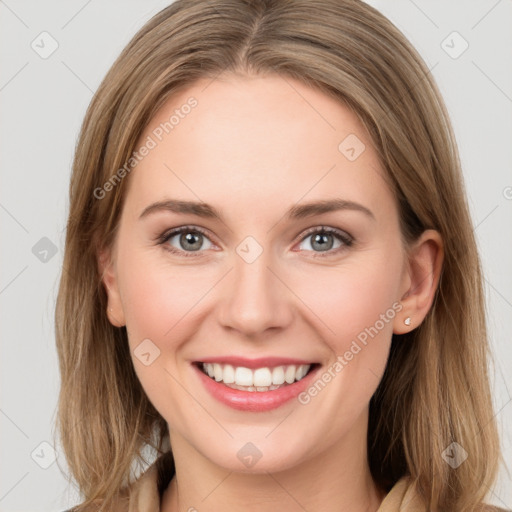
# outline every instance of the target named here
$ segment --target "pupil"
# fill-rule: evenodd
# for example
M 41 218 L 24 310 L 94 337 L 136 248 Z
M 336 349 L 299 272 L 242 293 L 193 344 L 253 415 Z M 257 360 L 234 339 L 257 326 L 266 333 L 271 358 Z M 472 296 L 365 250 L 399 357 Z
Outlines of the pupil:
M 199 250 L 201 246 L 201 242 L 200 237 L 203 235 L 199 234 L 193 234 L 189 232 L 190 233 L 182 234 L 182 236 L 181 234 L 180 241 L 184 247 L 190 249 L 194 251 Z M 188 247 L 187 246 L 189 243 Z
M 315 244 L 319 244 L 317 248 L 321 250 L 321 251 L 328 250 L 333 247 L 332 246 L 332 235 L 328 234 L 316 234 L 314 237 L 312 245 L 314 249 L 315 248 Z M 327 238 L 329 237 L 330 239 L 330 243 L 329 245 Z

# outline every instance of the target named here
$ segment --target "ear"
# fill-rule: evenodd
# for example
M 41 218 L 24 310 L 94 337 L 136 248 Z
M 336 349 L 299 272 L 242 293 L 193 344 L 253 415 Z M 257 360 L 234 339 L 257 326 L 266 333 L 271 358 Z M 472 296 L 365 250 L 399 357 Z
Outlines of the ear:
M 440 278 L 444 256 L 443 241 L 438 231 L 430 229 L 424 231 L 417 241 L 407 251 L 408 256 L 407 267 L 402 282 L 402 297 L 400 301 L 403 307 L 399 315 L 395 316 L 393 333 L 398 334 L 404 334 L 419 326 L 426 316 L 433 302 Z M 406 318 L 410 318 L 410 326 L 403 323 Z
M 109 249 L 103 249 L 98 251 L 98 264 L 100 276 L 108 297 L 107 310 L 107 316 L 111 324 L 117 327 L 121 327 L 126 324 L 125 317 L 118 286 L 118 281 L 115 263 L 112 258 L 112 251 Z

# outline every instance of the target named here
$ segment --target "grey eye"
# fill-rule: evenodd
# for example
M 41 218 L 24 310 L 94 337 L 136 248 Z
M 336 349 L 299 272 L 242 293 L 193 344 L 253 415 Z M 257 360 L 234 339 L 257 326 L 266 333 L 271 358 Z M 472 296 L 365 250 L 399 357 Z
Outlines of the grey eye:
M 300 249 L 303 250 L 312 250 L 315 252 L 323 252 L 338 248 L 343 244 L 339 237 L 332 233 L 321 231 L 316 232 L 308 235 L 302 240 L 301 245 L 305 243 L 308 247 Z M 335 247 L 336 240 L 339 244 Z M 311 238 L 311 240 L 308 244 L 308 242 Z
M 169 237 L 168 242 L 170 245 L 179 250 L 182 250 L 187 252 L 198 251 L 202 248 L 207 249 L 211 247 L 211 243 L 206 236 L 199 232 L 192 230 L 188 230 L 173 234 Z M 173 239 L 178 238 L 178 245 L 173 244 Z M 210 245 L 206 247 L 202 247 L 205 242 L 209 243 Z

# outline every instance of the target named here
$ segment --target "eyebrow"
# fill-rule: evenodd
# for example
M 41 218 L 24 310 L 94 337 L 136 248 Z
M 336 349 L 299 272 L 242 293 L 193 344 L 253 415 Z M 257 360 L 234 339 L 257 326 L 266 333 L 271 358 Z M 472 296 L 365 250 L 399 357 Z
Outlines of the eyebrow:
M 290 208 L 285 214 L 286 220 L 301 219 L 335 211 L 346 210 L 360 211 L 375 221 L 373 212 L 359 203 L 339 198 L 325 200 L 297 205 Z M 215 207 L 203 202 L 187 201 L 171 199 L 156 202 L 150 205 L 143 210 L 139 218 L 142 219 L 151 214 L 163 211 L 167 211 L 182 214 L 190 214 L 205 218 L 211 218 L 216 219 L 224 223 L 222 214 Z

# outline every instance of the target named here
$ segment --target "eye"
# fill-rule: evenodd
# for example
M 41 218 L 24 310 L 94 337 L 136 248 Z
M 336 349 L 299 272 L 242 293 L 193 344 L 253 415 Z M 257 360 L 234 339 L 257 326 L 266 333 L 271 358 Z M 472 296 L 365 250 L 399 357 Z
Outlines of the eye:
M 184 226 L 164 233 L 159 239 L 159 243 L 171 252 L 186 256 L 195 256 L 200 254 L 192 254 L 195 253 L 202 253 L 201 249 L 210 249 L 213 245 L 212 243 L 203 231 L 196 227 L 188 226 Z M 204 247 L 204 242 L 207 242 L 206 247 Z
M 164 246 L 164 248 L 172 253 L 187 257 L 192 256 L 203 256 L 204 249 L 211 249 L 213 244 L 205 232 L 200 228 L 193 226 L 183 226 L 165 232 L 158 239 L 158 243 Z M 352 246 L 354 239 L 346 233 L 337 229 L 323 226 L 313 228 L 307 231 L 301 240 L 300 245 L 305 244 L 305 247 L 299 249 L 313 252 L 315 257 L 322 257 L 332 255 L 344 250 L 348 247 Z
M 318 253 L 327 253 L 325 254 L 316 254 L 313 256 L 326 256 L 335 254 L 351 246 L 354 240 L 351 236 L 344 232 L 334 228 L 324 227 L 319 228 L 317 227 L 308 231 L 301 241 L 301 245 L 305 243 L 306 248 L 300 250 L 311 250 Z

